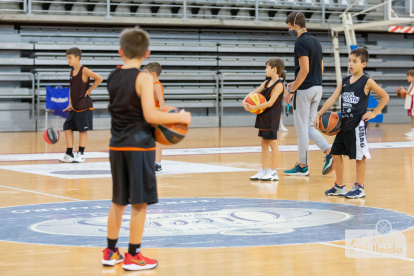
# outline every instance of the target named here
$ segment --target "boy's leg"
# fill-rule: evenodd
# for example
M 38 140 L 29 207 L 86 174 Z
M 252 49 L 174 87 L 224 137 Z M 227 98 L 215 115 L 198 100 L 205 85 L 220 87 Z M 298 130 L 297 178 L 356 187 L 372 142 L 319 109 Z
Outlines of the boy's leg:
M 126 207 L 118 204 L 112 203 L 109 211 L 108 220 L 108 230 L 107 235 L 108 239 L 114 240 L 118 240 L 119 233 L 121 226 L 123 214 Z
M 141 243 L 144 229 L 147 207 L 147 203 L 142 203 L 144 204 L 135 204 L 130 207 L 132 207 L 130 225 L 130 239 L 129 241 L 130 245 L 128 254 L 135 255 L 140 252 L 138 251 L 132 252 L 131 249 L 131 245 L 140 245 Z
M 362 186 L 364 182 L 364 179 L 366 167 L 366 160 L 365 156 L 361 159 L 363 160 L 356 160 L 356 183 L 360 184 Z
M 80 132 L 79 135 L 79 147 L 81 147 L 85 148 L 87 143 L 87 131 L 83 131 L 85 132 Z
M 63 158 L 59 159 L 60 162 L 68 163 L 72 163 L 74 160 L 73 148 L 74 138 L 73 131 L 70 129 L 66 129 L 68 130 L 64 130 L 65 134 L 66 143 L 67 149 L 65 155 L 64 154 Z M 64 126 L 65 128 L 65 125 Z
M 341 187 L 342 186 L 344 186 L 343 176 L 344 174 L 344 168 L 343 157 L 340 155 L 332 155 L 336 167 L 335 171 L 336 175 L 336 184 Z
M 74 135 L 72 130 L 64 130 L 65 134 L 66 144 L 67 148 L 73 148 L 74 139 Z
M 272 151 L 271 156 L 271 169 L 275 171 L 278 165 L 279 153 L 278 144 L 277 140 L 269 140 L 270 147 Z
M 269 141 L 262 138 L 261 138 L 262 156 L 262 169 L 267 169 L 268 167 L 269 148 Z
M 87 141 L 87 131 L 85 131 L 79 133 L 79 149 L 77 153 L 75 154 L 74 161 L 76 163 L 81 163 L 85 162 L 85 157 L 84 153 Z

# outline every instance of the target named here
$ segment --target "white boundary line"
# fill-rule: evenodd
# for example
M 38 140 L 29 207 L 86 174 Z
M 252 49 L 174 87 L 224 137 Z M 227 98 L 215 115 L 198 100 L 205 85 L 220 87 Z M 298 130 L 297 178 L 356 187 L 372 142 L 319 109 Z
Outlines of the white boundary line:
M 382 253 L 365 250 L 358 248 L 349 247 L 335 244 L 333 244 L 326 242 L 318 242 L 318 244 L 320 244 L 335 247 L 346 249 L 351 249 L 357 251 L 359 251 L 368 253 L 373 254 L 385 256 L 389 258 L 400 259 L 402 260 L 414 262 L 414 259 L 401 257 L 393 255 Z
M 48 196 L 59 198 L 61 198 L 76 201 L 84 201 L 82 200 L 71 198 L 60 196 L 48 194 L 34 191 L 30 190 L 23 189 L 12 187 L 0 185 L 0 187 L 6 188 L 13 189 L 26 192 L 38 194 Z M 8 207 L 12 207 L 14 206 L 10 206 Z M 23 205 L 18 205 L 21 206 Z

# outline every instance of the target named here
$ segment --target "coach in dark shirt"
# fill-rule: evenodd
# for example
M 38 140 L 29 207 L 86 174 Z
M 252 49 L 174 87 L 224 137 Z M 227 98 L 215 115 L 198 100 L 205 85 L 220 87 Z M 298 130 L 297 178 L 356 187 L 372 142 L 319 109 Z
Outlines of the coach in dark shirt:
M 295 81 L 287 85 L 290 91 L 285 97 L 285 101 L 289 104 L 293 96 L 293 103 L 294 123 L 297 135 L 299 156 L 299 164 L 292 169 L 283 172 L 288 175 L 300 175 L 305 176 L 309 175 L 308 164 L 308 158 L 309 138 L 326 154 L 325 164 L 322 173 L 327 174 L 333 171 L 333 161 L 330 152 L 330 146 L 320 132 L 313 127 L 313 122 L 316 116 L 322 95 L 322 83 L 323 65 L 322 48 L 318 40 L 306 30 L 305 16 L 301 13 L 293 12 L 287 18 L 286 23 L 292 36 L 297 37 L 294 50 L 295 70 Z

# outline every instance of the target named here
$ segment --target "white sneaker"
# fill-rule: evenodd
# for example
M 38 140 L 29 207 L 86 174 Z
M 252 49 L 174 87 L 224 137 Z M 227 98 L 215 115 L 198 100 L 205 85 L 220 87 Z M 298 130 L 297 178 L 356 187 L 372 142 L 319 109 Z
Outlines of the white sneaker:
M 414 136 L 414 131 L 413 130 L 409 131 L 411 132 L 405 133 L 405 135 L 410 137 Z
M 58 160 L 61 162 L 66 163 L 70 163 L 74 162 L 74 158 L 71 156 L 67 154 L 64 154 L 66 155 L 62 158 Z
M 85 155 L 79 152 L 75 155 L 74 161 L 73 159 L 73 162 L 78 163 L 84 163 L 85 161 Z
M 279 131 L 286 132 L 288 132 L 288 130 L 284 125 L 280 125 L 279 127 Z
M 276 170 L 270 169 L 269 169 L 266 174 L 266 175 L 260 178 L 260 180 L 267 181 L 279 181 L 279 178 Z
M 267 170 L 266 169 L 263 169 L 259 170 L 259 172 L 253 176 L 250 177 L 250 180 L 261 180 L 261 177 L 265 176 L 267 174 Z

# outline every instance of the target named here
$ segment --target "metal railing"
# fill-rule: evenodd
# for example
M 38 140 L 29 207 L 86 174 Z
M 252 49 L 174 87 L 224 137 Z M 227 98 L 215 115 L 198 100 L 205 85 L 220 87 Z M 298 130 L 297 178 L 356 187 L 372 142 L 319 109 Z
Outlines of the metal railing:
M 16 81 L 31 81 L 32 83 L 31 91 L 31 95 L 0 95 L 0 99 L 31 99 L 31 116 L 33 119 L 35 115 L 34 110 L 35 112 L 35 78 L 34 74 L 30 73 L 0 73 L 0 81 L 5 81 L 9 82 Z
M 173 1 L 166 1 L 162 4 L 116 2 L 113 0 L 77 1 L 28 0 L 8 0 L 6 1 L 0 1 L 0 12 L 2 11 L 26 13 L 29 17 L 35 14 L 82 15 L 103 16 L 107 19 L 114 17 L 137 16 L 168 18 L 180 18 L 184 21 L 188 21 L 191 18 L 197 18 L 227 20 L 250 20 L 256 23 L 263 21 L 284 21 L 287 13 L 292 12 L 292 4 L 295 11 L 314 14 L 306 21 L 313 23 L 320 23 L 324 25 L 327 23 L 341 23 L 339 16 L 345 8 L 344 4 L 334 3 L 332 1 L 320 0 L 302 1 L 248 0 L 216 0 L 189 2 L 185 0 L 179 2 Z M 375 5 L 364 4 L 362 7 L 354 7 L 354 11 L 360 11 L 369 8 L 376 8 Z M 6 4 L 19 4 L 23 2 L 22 8 L 16 9 L 9 9 Z M 386 9 L 381 12 L 369 12 L 370 15 L 380 16 L 384 17 L 386 14 Z M 49 4 L 49 10 L 44 10 L 42 4 Z M 158 8 L 157 13 L 150 10 L 154 7 Z M 198 13 L 194 14 L 190 11 L 198 10 Z M 330 18 L 326 20 L 326 14 L 330 14 Z M 50 6 L 59 8 L 50 10 Z M 276 16 L 277 13 L 282 13 L 282 16 Z M 211 13 L 215 9 L 215 14 Z M 317 18 L 312 18 L 315 14 Z M 233 13 L 237 10 L 237 14 Z

